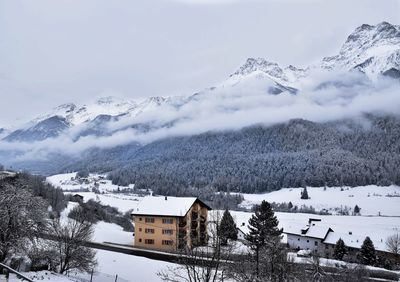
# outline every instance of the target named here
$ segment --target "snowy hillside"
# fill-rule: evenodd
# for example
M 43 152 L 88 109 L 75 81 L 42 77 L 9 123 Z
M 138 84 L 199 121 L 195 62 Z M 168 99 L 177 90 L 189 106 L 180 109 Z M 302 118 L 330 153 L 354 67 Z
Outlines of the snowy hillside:
M 310 199 L 303 201 L 300 197 L 303 188 L 287 188 L 264 194 L 244 194 L 245 199 L 241 206 L 246 207 L 250 207 L 255 204 L 259 204 L 263 200 L 279 203 L 289 202 L 300 207 L 304 205 L 313 207 L 318 211 L 325 210 L 334 214 L 338 213 L 342 210 L 348 209 L 351 213 L 356 204 L 361 208 L 361 214 L 365 216 L 370 215 L 400 216 L 400 186 L 392 186 L 380 187 L 373 185 L 368 186 L 350 187 L 327 187 L 326 189 L 322 187 L 308 187 L 307 189 Z
M 47 181 L 55 187 L 60 188 L 64 191 L 76 191 L 80 190 L 85 191 L 92 191 L 94 187 L 99 193 L 116 191 L 119 189 L 121 190 L 123 189 L 134 188 L 134 185 L 126 186 L 120 186 L 112 184 L 111 181 L 106 179 L 106 175 L 96 174 L 91 174 L 87 177 L 82 178 L 78 177 L 76 172 L 72 173 L 60 174 L 47 177 Z

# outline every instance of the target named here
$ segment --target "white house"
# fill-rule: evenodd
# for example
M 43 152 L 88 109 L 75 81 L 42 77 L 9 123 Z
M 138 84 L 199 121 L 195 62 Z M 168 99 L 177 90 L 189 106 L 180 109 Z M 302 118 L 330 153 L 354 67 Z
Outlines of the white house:
M 326 249 L 326 244 L 325 246 L 324 241 L 327 237 L 333 230 L 329 227 L 316 225 L 321 220 L 317 219 L 309 219 L 309 223 L 304 227 L 300 229 L 286 230 L 284 232 L 287 236 L 287 242 L 289 246 L 294 249 L 310 250 L 316 253 L 325 253 Z
M 332 257 L 336 243 L 341 238 L 350 251 L 357 252 L 361 247 L 366 236 L 371 236 L 368 234 L 355 234 L 351 231 L 344 232 L 344 230 L 340 230 L 336 231 L 321 222 L 321 219 L 310 218 L 308 224 L 304 227 L 300 229 L 288 229 L 283 231 L 287 236 L 287 242 L 289 247 L 295 249 L 310 250 L 313 252 L 325 257 Z M 384 239 L 378 240 L 372 235 L 371 238 L 377 251 L 383 252 L 387 252 Z

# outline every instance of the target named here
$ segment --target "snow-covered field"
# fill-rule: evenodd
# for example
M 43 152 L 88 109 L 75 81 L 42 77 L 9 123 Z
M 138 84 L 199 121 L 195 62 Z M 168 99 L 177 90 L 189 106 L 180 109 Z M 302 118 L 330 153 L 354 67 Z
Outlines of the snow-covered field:
M 311 199 L 305 200 L 300 199 L 300 195 L 303 188 L 287 188 L 269 193 L 261 194 L 244 194 L 244 201 L 241 206 L 249 208 L 255 204 L 259 204 L 263 200 L 276 203 L 291 202 L 299 207 L 303 205 L 312 206 L 318 211 L 325 209 L 335 214 L 335 209 L 339 210 L 347 207 L 352 210 L 356 204 L 361 208 L 361 215 L 383 215 L 400 216 L 400 186 L 393 186 L 381 187 L 373 185 L 359 187 L 327 187 L 326 190 L 322 187 L 318 188 L 307 187 L 308 194 Z
M 138 204 L 143 198 L 143 197 L 136 195 L 119 194 L 111 193 L 97 194 L 93 192 L 79 192 L 79 195 L 83 196 L 85 202 L 91 199 L 98 201 L 105 205 L 109 205 L 118 208 L 119 211 L 123 213 L 136 208 Z M 72 194 L 69 192 L 63 192 L 66 194 Z M 74 194 L 76 193 L 71 193 Z
M 53 175 L 54 176 L 47 177 L 47 181 L 56 187 L 60 188 L 64 191 L 88 190 L 92 191 L 93 188 L 97 186 L 97 189 L 101 192 L 108 192 L 117 191 L 118 189 L 122 190 L 128 188 L 134 188 L 134 184 L 127 186 L 120 186 L 112 184 L 111 180 L 107 180 L 105 175 L 97 174 L 90 174 L 89 177 L 81 179 L 75 176 L 78 174 L 75 172 L 73 173 L 69 173 Z

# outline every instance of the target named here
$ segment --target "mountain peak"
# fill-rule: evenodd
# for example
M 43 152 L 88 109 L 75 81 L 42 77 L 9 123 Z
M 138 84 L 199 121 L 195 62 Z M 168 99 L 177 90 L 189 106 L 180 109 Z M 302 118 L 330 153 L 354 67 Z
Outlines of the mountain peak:
M 282 70 L 277 63 L 269 61 L 264 58 L 248 58 L 245 63 L 240 67 L 238 71 L 237 71 L 232 75 L 245 75 L 251 73 L 255 71 L 260 71 L 268 73 L 272 72 L 276 73 L 280 73 L 283 71 Z
M 364 24 L 356 28 L 348 37 L 341 49 L 338 55 L 324 58 L 322 62 L 322 67 L 326 69 L 336 69 L 351 70 L 355 69 L 363 73 L 367 74 L 370 78 L 374 78 L 378 75 L 382 74 L 386 71 L 393 68 L 399 70 L 400 68 L 400 26 L 394 25 L 387 22 L 382 22 L 375 25 Z
M 253 73 L 258 72 L 265 74 L 275 81 L 279 83 L 286 83 L 289 81 L 288 76 L 285 72 L 277 63 L 270 61 L 264 58 L 248 58 L 244 64 L 234 73 L 230 77 L 239 76 L 245 76 Z
M 348 37 L 345 44 L 358 41 L 361 45 L 369 41 L 376 42 L 383 39 L 397 38 L 400 37 L 400 26 L 393 25 L 389 23 L 384 21 L 374 26 L 366 24 L 364 24 L 355 29 Z
M 75 110 L 77 106 L 73 103 L 64 103 L 66 104 L 62 104 L 58 106 L 53 109 L 55 112 L 64 111 L 66 112 L 73 111 Z

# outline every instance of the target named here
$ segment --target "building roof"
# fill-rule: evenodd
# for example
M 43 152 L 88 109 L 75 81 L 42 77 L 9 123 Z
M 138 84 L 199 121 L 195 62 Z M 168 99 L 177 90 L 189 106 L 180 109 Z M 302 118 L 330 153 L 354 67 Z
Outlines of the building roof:
M 319 239 L 325 239 L 328 235 L 329 233 L 333 233 L 333 231 L 330 227 L 324 226 L 318 226 L 314 224 L 310 224 L 301 229 L 291 229 L 284 232 L 284 233 L 289 234 L 291 234 L 305 237 L 309 237 Z
M 329 234 L 328 235 L 324 241 L 324 243 L 329 244 L 335 245 L 337 241 L 341 238 L 344 242 L 347 247 L 360 249 L 366 237 L 367 236 L 363 236 L 355 234 L 351 232 L 346 233 L 342 232 L 333 232 Z M 380 251 L 387 252 L 386 245 L 386 241 L 384 240 L 380 241 L 372 239 L 375 249 Z
M 195 197 L 177 197 L 151 196 L 148 197 L 144 197 L 138 204 L 137 208 L 132 211 L 132 215 L 152 215 L 165 216 L 182 217 L 186 215 L 186 214 L 195 202 L 199 202 L 203 205 L 210 210 L 212 209 L 207 205 Z

